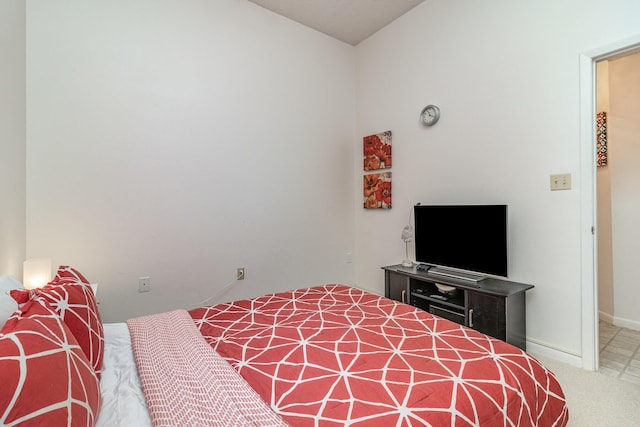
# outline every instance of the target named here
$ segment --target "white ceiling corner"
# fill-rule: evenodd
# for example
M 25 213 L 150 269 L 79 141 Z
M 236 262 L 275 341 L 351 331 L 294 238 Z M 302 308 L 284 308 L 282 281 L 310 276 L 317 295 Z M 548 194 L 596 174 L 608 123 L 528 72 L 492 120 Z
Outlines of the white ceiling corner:
M 314 29 L 351 45 L 356 45 L 424 1 L 425 0 L 249 0 L 249 1 L 306 26 Z

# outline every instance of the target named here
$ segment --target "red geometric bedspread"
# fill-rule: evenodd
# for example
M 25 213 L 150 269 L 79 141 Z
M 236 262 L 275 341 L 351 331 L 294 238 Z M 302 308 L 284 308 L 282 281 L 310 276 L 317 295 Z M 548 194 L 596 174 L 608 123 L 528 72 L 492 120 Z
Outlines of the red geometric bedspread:
M 534 359 L 516 347 L 408 305 L 342 285 L 328 285 L 280 293 L 191 310 L 191 315 L 207 342 L 237 370 L 278 415 L 294 426 L 542 426 L 565 426 L 569 417 L 563 393 L 553 374 Z

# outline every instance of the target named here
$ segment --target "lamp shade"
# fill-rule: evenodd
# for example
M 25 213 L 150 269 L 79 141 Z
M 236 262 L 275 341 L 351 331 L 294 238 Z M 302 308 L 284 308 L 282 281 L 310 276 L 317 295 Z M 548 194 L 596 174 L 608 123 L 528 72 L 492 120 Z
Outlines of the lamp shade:
M 406 225 L 403 229 L 401 237 L 404 242 L 407 243 L 412 242 L 414 238 L 414 234 L 413 227 L 410 225 Z
M 52 260 L 48 258 L 39 258 L 37 259 L 29 259 L 23 262 L 23 283 L 26 289 L 32 289 L 45 286 L 51 279 L 52 265 Z

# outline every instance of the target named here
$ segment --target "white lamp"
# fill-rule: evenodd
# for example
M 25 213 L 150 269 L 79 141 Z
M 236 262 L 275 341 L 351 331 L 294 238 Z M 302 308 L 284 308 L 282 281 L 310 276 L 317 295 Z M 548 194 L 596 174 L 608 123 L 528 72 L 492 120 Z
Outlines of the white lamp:
M 401 238 L 405 242 L 406 252 L 406 258 L 402 262 L 402 267 L 413 267 L 413 262 L 409 258 L 409 253 L 408 244 L 413 241 L 414 237 L 414 233 L 412 225 L 406 225 L 402 232 Z
M 23 262 L 23 283 L 26 289 L 32 289 L 45 286 L 51 279 L 52 267 L 52 260 L 49 258 L 40 258 L 38 259 L 29 259 Z

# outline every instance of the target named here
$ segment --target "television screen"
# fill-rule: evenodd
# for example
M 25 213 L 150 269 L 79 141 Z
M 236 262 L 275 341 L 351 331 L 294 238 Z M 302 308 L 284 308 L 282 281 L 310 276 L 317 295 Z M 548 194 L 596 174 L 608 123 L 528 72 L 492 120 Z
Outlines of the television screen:
M 454 268 L 471 272 L 507 277 L 507 205 L 416 205 L 414 208 L 416 261 L 434 266 Z

